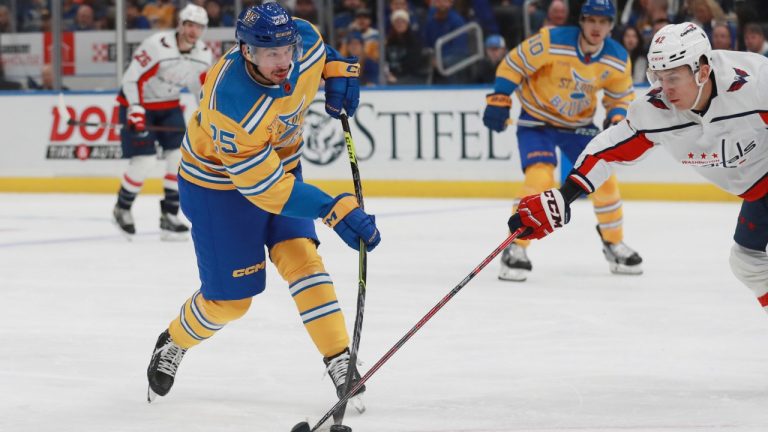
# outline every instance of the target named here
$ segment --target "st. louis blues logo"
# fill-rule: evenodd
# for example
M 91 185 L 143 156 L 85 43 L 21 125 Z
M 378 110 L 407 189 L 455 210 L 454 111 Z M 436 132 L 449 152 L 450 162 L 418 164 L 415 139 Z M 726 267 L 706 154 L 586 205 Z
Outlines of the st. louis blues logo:
M 747 82 L 746 78 L 750 76 L 746 71 L 734 67 L 735 74 L 734 81 L 730 86 L 726 92 L 732 92 L 737 91 L 743 87 Z
M 648 99 L 647 101 L 657 108 L 661 109 L 670 110 L 663 101 L 661 97 L 662 88 L 656 88 L 651 90 L 651 91 L 647 93 Z
M 278 129 L 279 136 L 278 141 L 283 141 L 296 131 L 300 126 L 303 120 L 303 111 L 305 100 L 303 97 L 302 100 L 295 110 L 290 113 L 282 115 L 278 115 L 279 124 Z

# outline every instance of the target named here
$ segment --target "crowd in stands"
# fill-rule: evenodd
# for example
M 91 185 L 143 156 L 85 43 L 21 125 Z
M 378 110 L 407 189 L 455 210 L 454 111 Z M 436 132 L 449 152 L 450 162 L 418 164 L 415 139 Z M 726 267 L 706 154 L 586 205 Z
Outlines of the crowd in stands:
M 385 0 L 384 17 L 376 16 L 376 0 L 281 0 L 282 4 L 297 16 L 317 24 L 342 53 L 360 57 L 363 85 L 446 83 L 488 83 L 493 81 L 495 68 L 509 48 L 513 48 L 524 39 L 523 14 L 529 15 L 532 33 L 545 26 L 576 25 L 582 0 L 536 0 L 529 4 L 523 0 Z M 619 13 L 613 35 L 628 50 L 633 66 L 633 78 L 636 83 L 645 82 L 646 54 L 652 35 L 665 24 L 694 21 L 707 32 L 715 49 L 744 50 L 765 54 L 768 50 L 765 33 L 768 22 L 768 9 L 762 5 L 762 0 L 617 0 Z M 62 0 L 64 30 L 81 31 L 114 28 L 115 0 Z M 16 0 L 15 20 L 7 0 L 0 0 L 0 33 L 50 30 L 50 0 Z M 181 5 L 178 0 L 126 0 L 126 23 L 128 29 L 164 29 L 176 27 L 176 11 Z M 478 52 L 471 33 L 460 35 L 441 45 L 440 54 L 444 61 L 456 63 L 472 55 L 479 57 L 473 65 L 446 76 L 434 65 L 438 40 L 473 21 L 480 27 L 483 52 Z M 231 27 L 235 21 L 234 0 L 187 0 L 207 8 L 211 27 Z M 323 26 L 326 15 L 322 6 L 334 4 L 331 30 Z M 253 4 L 255 0 L 242 0 L 243 8 Z M 379 19 L 384 23 L 384 35 L 379 34 Z M 379 45 L 383 40 L 384 50 L 380 52 Z

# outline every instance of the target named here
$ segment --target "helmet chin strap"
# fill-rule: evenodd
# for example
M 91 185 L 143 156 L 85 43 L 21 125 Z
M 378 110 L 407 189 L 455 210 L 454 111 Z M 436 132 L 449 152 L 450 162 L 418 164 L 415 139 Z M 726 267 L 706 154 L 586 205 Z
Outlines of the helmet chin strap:
M 700 82 L 699 78 L 698 71 L 694 74 L 695 76 L 695 81 L 698 87 L 697 97 L 696 98 L 689 110 L 693 110 L 696 107 L 700 100 L 703 90 L 704 86 L 708 80 L 708 78 L 702 82 Z

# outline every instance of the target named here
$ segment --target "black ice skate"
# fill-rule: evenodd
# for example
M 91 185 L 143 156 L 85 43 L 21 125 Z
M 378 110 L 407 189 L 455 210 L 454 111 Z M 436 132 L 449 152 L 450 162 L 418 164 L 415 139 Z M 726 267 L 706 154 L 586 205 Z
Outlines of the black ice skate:
M 527 256 L 526 249 L 518 244 L 514 242 L 502 251 L 500 272 L 498 277 L 500 280 L 521 282 L 526 280 L 528 275 L 532 269 L 532 264 Z
M 157 395 L 162 396 L 167 395 L 173 385 L 176 372 L 181 361 L 187 350 L 182 348 L 174 343 L 170 336 L 169 331 L 165 330 L 159 337 L 153 352 L 147 372 L 147 375 L 149 384 L 147 398 L 148 402 L 153 402 Z
M 350 359 L 349 350 L 348 348 L 333 357 L 327 357 L 323 359 L 326 366 L 326 370 L 330 377 L 336 390 L 337 396 L 340 399 L 345 396 L 345 383 Z M 362 395 L 365 391 L 365 385 L 363 385 L 352 397 L 348 399 L 348 403 L 356 409 L 360 414 L 366 410 L 362 400 Z M 350 386 L 350 390 L 359 382 L 361 377 L 355 367 L 355 369 Z
M 189 228 L 182 222 L 178 216 L 178 206 L 174 209 L 170 209 L 161 200 L 161 214 L 160 218 L 161 240 L 168 241 L 185 241 L 190 237 L 188 236 Z
M 134 220 L 132 215 L 130 209 L 124 209 L 115 204 L 113 211 L 113 217 L 112 222 L 117 226 L 120 231 L 127 239 L 131 240 L 135 234 L 136 230 L 135 229 Z
M 599 226 L 597 226 L 597 231 L 601 238 L 603 245 L 602 251 L 609 264 L 610 271 L 615 274 L 637 275 L 642 274 L 642 259 L 637 252 L 622 242 L 613 244 L 603 240 Z

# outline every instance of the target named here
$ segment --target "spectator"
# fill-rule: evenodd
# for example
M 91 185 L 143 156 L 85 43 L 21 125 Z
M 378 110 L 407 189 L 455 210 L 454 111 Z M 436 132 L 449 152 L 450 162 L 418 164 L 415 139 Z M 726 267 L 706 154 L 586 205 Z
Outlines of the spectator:
M 410 27 L 411 19 L 409 13 L 402 9 L 395 9 L 390 16 L 392 27 L 387 39 L 385 55 L 389 69 L 387 77 L 388 83 L 407 84 L 425 83 L 426 75 L 424 69 L 428 64 L 423 55 L 423 43 L 418 33 Z
M 627 51 L 631 61 L 632 71 L 632 77 L 633 83 L 644 83 L 646 80 L 647 61 L 646 54 L 641 36 L 638 30 L 632 26 L 626 26 L 623 31 L 621 37 L 622 44 Z
M 350 27 L 354 19 L 356 11 L 364 7 L 362 0 L 343 0 L 341 10 L 334 15 L 334 29 L 344 32 L 348 27 Z M 338 36 L 343 36 L 343 34 L 339 34 Z
M 484 42 L 485 56 L 482 60 L 475 64 L 474 75 L 471 81 L 478 84 L 487 83 L 494 83 L 496 75 L 496 70 L 499 64 L 507 53 L 505 41 L 500 35 L 495 34 L 487 37 Z
M 97 29 L 94 16 L 94 9 L 89 5 L 84 3 L 79 6 L 77 13 L 75 17 L 75 21 L 69 29 L 71 31 L 88 31 Z
M 389 0 L 389 7 L 387 11 L 387 15 L 388 17 L 386 22 L 387 28 L 387 34 L 390 34 L 392 27 L 393 22 L 391 17 L 394 12 L 398 10 L 402 10 L 409 14 L 410 20 L 410 25 L 411 29 L 415 32 L 419 32 L 419 22 L 416 14 L 412 13 L 407 0 Z
M 208 27 L 230 27 L 234 25 L 234 21 L 232 16 L 228 14 L 223 14 L 220 2 L 217 0 L 207 0 L 204 6 L 207 12 L 209 18 L 209 22 Z
M 13 24 L 11 18 L 11 14 L 10 10 L 7 6 L 3 4 L 4 5 L 0 5 L 0 33 L 9 33 L 13 32 Z
M 453 9 L 453 0 L 433 0 L 433 7 L 429 10 L 426 22 L 424 28 L 424 35 L 425 45 L 430 48 L 435 49 L 437 40 L 441 37 L 457 29 L 465 24 L 465 20 Z M 444 58 L 444 64 L 455 64 L 462 58 L 466 57 L 468 53 L 468 42 L 467 37 L 458 37 L 441 46 L 442 53 L 436 53 Z M 459 76 L 445 77 L 438 73 L 435 76 L 435 83 L 460 83 L 463 77 Z
M 310 22 L 314 24 L 318 24 L 318 12 L 314 0 L 297 0 L 293 13 L 295 17 L 303 19 Z
M 27 32 L 37 32 L 41 31 L 43 15 L 48 11 L 45 0 L 23 0 L 18 3 L 18 11 L 19 21 L 21 30 Z M 73 0 L 65 1 L 63 8 L 65 23 L 66 21 L 67 3 L 71 3 Z M 64 24 L 64 28 L 67 28 L 67 24 Z M 74 19 L 74 13 L 71 18 Z
M 151 24 L 147 18 L 141 14 L 141 9 L 136 0 L 129 0 L 126 4 L 126 10 L 125 14 L 126 26 L 127 29 L 147 29 L 151 28 Z
M 360 65 L 360 78 L 359 76 L 360 85 L 375 85 L 379 83 L 379 66 L 377 62 L 367 57 L 364 48 L 364 40 L 362 34 L 357 31 L 350 31 L 346 37 L 346 43 L 345 45 L 349 55 L 357 57 Z
M 175 11 L 175 7 L 171 1 L 172 0 L 155 0 L 155 2 L 146 4 L 143 9 L 143 15 L 148 19 L 151 24 L 153 29 L 169 29 L 174 27 Z
M 553 0 L 550 4 L 547 10 L 547 15 L 544 22 L 543 26 L 551 27 L 562 26 L 567 24 L 568 14 L 569 12 L 567 4 L 561 0 Z
M 768 57 L 768 41 L 766 41 L 765 34 L 762 26 L 755 23 L 750 23 L 745 26 L 744 33 L 744 40 L 747 51 L 757 53 Z
M 41 75 L 39 84 L 31 78 L 28 79 L 28 88 L 38 90 L 54 90 L 54 77 L 53 68 L 52 64 L 49 63 L 44 65 L 41 69 Z M 70 90 L 67 87 L 62 85 L 61 90 Z
M 367 57 L 378 62 L 379 56 L 379 33 L 377 29 L 372 28 L 372 22 L 371 11 L 368 9 L 361 9 L 355 12 L 355 18 L 350 28 L 350 30 L 359 32 L 362 35 L 364 43 L 364 49 Z
M 730 29 L 728 25 L 724 23 L 715 24 L 712 30 L 711 45 L 713 49 L 730 50 L 735 50 L 734 41 Z
M 693 16 L 693 22 L 699 24 L 711 40 L 713 39 L 713 31 L 716 24 L 727 22 L 725 14 L 719 4 L 714 0 L 688 0 L 689 7 L 689 11 Z M 736 29 L 731 23 L 727 23 L 728 28 L 730 34 L 732 39 L 730 46 L 735 47 L 735 41 Z

